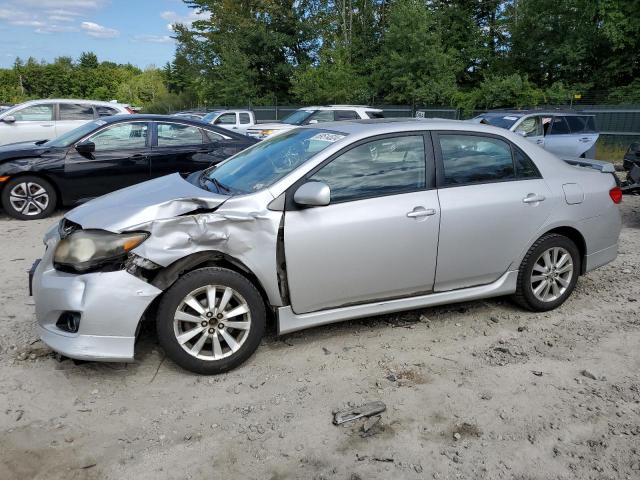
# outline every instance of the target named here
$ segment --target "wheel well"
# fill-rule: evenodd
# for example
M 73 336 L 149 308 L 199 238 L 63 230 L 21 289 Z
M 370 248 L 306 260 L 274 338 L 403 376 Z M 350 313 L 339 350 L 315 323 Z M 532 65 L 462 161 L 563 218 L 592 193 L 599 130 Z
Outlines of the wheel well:
M 189 272 L 200 268 L 213 266 L 225 268 L 236 272 L 242 275 L 246 278 L 257 288 L 263 299 L 265 306 L 269 305 L 268 297 L 264 288 L 259 280 L 248 267 L 236 259 L 222 252 L 214 251 L 207 251 L 205 252 L 199 252 L 180 259 L 163 269 L 154 276 L 150 283 L 163 291 L 167 290 L 179 277 Z
M 565 236 L 574 242 L 578 249 L 580 254 L 581 263 L 580 272 L 581 275 L 584 274 L 586 266 L 586 244 L 585 240 L 583 236 L 579 231 L 574 228 L 570 227 L 558 227 L 551 230 L 546 233 L 554 233 Z
M 56 195 L 56 207 L 62 207 L 62 195 L 60 190 L 57 184 L 53 180 L 53 179 L 49 177 L 38 172 L 25 171 L 14 175 L 10 175 L 10 180 L 27 176 L 36 177 L 45 180 L 51 184 L 55 191 Z

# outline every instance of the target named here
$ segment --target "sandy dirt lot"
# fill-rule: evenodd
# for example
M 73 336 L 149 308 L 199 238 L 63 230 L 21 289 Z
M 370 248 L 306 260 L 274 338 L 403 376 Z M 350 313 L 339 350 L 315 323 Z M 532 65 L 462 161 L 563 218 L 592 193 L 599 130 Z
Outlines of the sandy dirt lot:
M 41 236 L 54 219 L 25 223 L 0 217 L 0 297 L 0 479 L 231 479 L 369 479 L 373 478 L 442 479 L 640 479 L 640 246 L 640 197 L 626 197 L 622 206 L 624 224 L 617 261 L 580 279 L 575 295 L 557 311 L 539 315 L 523 311 L 504 299 L 480 301 L 344 323 L 277 338 L 272 330 L 250 361 L 230 374 L 205 378 L 182 371 L 164 357 L 152 332 L 146 332 L 138 344 L 135 364 L 59 363 L 35 335 L 33 301 L 27 294 L 27 269 L 42 252 Z M 381 399 L 389 408 L 365 435 L 360 421 L 340 427 L 332 425 L 332 410 Z

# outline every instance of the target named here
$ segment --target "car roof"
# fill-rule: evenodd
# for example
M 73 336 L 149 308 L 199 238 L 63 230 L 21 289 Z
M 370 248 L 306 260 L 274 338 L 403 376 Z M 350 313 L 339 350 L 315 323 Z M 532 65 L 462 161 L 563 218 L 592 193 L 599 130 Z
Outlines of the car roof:
M 522 110 L 516 109 L 512 110 L 507 109 L 503 110 L 492 110 L 480 114 L 477 116 L 502 116 L 507 115 L 519 117 L 536 114 L 534 115 L 563 116 L 572 116 L 576 115 L 583 116 L 595 116 L 594 114 L 581 112 L 576 110 L 560 109 L 556 110 L 552 109 L 528 109 Z
M 70 99 L 48 98 L 45 99 L 39 99 L 26 101 L 18 105 L 13 105 L 16 106 L 45 103 L 73 103 L 88 104 L 106 106 L 125 108 L 125 104 L 113 102 L 102 101 L 98 100 L 78 99 Z
M 437 130 L 454 130 L 473 131 L 491 133 L 503 136 L 505 135 L 505 129 L 483 124 L 477 124 L 459 120 L 437 119 L 409 118 L 385 118 L 381 119 L 363 119 L 334 122 L 328 122 L 320 124 L 307 125 L 299 128 L 308 129 L 313 128 L 325 130 L 349 135 L 354 134 L 366 134 L 369 136 L 391 133 L 410 131 Z
M 321 106 L 315 105 L 317 106 L 311 106 L 299 108 L 298 110 L 338 110 L 347 108 L 350 109 L 364 109 L 372 111 L 382 111 L 382 109 L 376 108 L 370 106 L 362 105 L 329 105 Z

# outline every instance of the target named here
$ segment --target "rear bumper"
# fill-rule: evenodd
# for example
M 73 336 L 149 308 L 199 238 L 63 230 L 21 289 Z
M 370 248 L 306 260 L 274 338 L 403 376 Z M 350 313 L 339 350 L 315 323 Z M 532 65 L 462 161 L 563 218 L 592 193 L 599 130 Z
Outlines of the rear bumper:
M 52 241 L 33 274 L 33 289 L 39 334 L 43 341 L 54 350 L 71 358 L 86 360 L 119 361 L 129 361 L 133 359 L 136 329 L 142 316 L 149 305 L 162 291 L 124 271 L 87 273 L 82 275 L 60 272 L 53 268 L 52 257 L 56 242 Z M 60 329 L 56 324 L 63 312 L 77 312 L 80 316 L 80 324 L 77 332 L 73 333 Z

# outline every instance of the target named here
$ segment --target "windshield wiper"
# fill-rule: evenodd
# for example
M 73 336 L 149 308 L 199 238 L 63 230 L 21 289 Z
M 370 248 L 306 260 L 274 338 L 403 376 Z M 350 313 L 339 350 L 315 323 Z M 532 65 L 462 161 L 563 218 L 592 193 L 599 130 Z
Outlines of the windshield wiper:
M 217 180 L 215 177 L 208 177 L 203 173 L 200 178 L 199 181 L 201 187 L 204 187 L 205 182 L 210 182 L 214 184 L 218 192 L 218 193 L 222 193 L 223 190 L 228 193 L 231 193 L 231 189 Z

